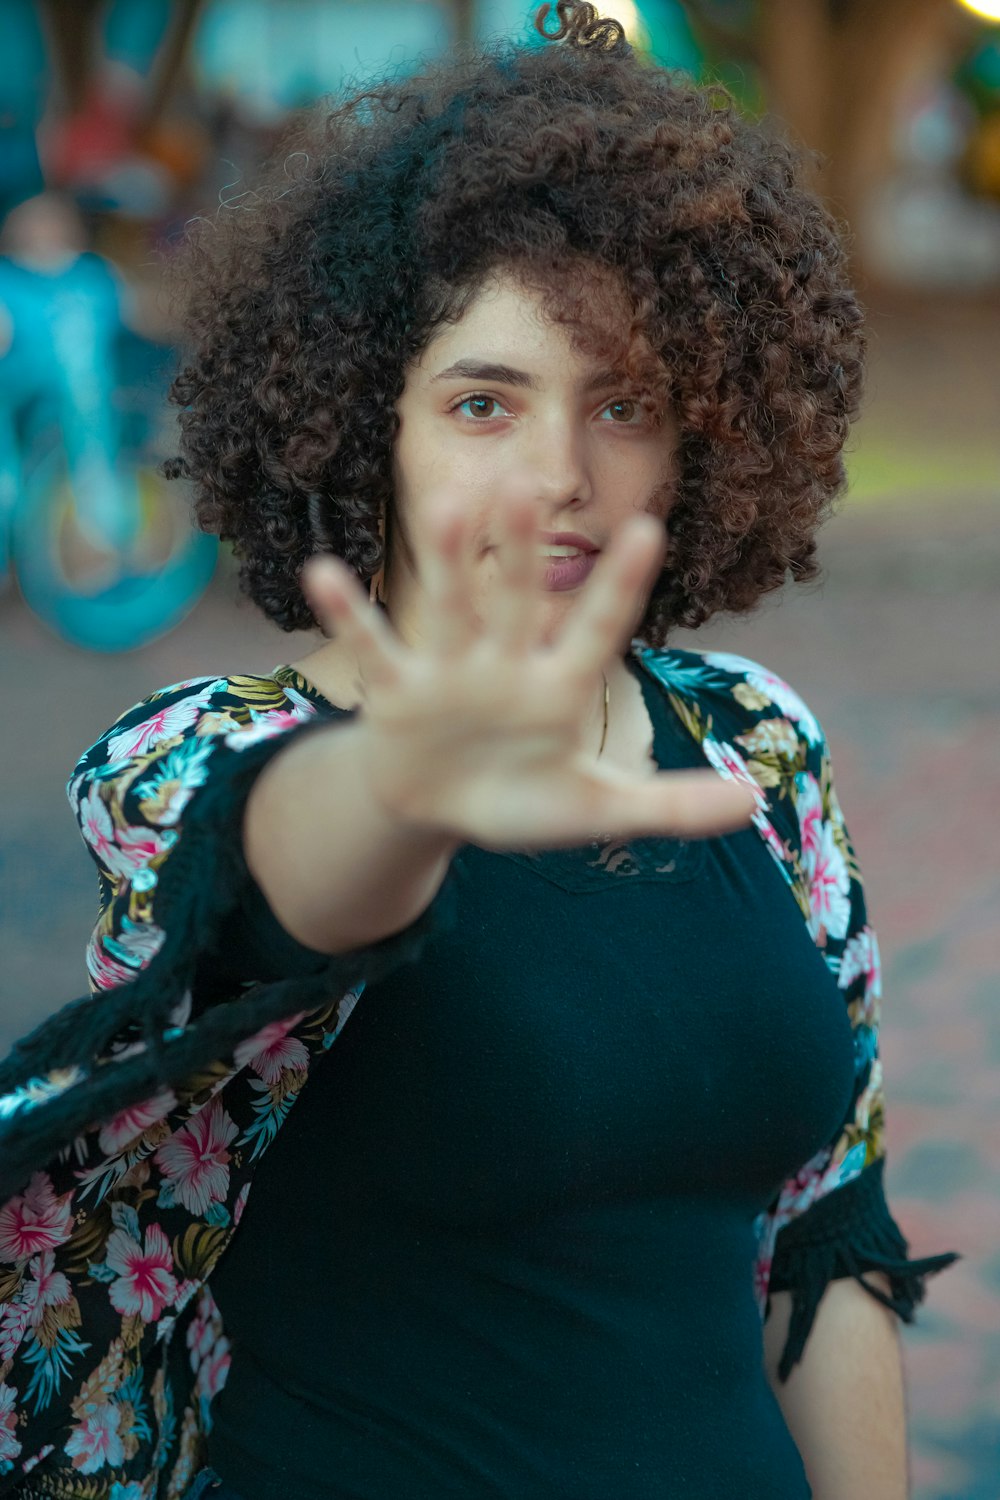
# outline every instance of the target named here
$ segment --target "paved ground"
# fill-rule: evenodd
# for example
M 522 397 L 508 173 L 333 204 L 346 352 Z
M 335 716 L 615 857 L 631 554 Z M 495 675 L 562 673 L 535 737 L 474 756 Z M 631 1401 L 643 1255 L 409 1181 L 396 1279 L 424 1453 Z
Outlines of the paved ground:
M 1000 977 L 1000 650 L 1000 508 L 975 478 L 964 492 L 960 464 L 952 486 L 852 505 L 828 526 L 821 551 L 827 581 L 785 594 L 749 620 L 718 622 L 676 643 L 730 649 L 761 659 L 798 686 L 823 721 L 833 750 L 838 786 L 862 865 L 887 968 L 882 1047 L 887 1081 L 888 1185 L 891 1204 L 916 1256 L 957 1248 L 966 1258 L 932 1282 L 917 1327 L 904 1329 L 915 1500 L 997 1500 L 1000 1495 Z M 96 883 L 64 798 L 63 785 L 76 756 L 119 712 L 155 687 L 205 672 L 265 670 L 302 652 L 303 638 L 282 636 L 236 600 L 232 580 L 222 574 L 203 605 L 170 638 L 139 653 L 107 660 L 80 654 L 52 639 L 11 596 L 0 600 L 0 684 L 5 720 L 0 867 L 0 1052 L 50 1010 L 84 989 L 82 949 L 94 909 Z M 881 373 L 882 400 L 920 383 L 905 359 Z M 918 336 L 930 365 L 946 331 L 941 322 Z

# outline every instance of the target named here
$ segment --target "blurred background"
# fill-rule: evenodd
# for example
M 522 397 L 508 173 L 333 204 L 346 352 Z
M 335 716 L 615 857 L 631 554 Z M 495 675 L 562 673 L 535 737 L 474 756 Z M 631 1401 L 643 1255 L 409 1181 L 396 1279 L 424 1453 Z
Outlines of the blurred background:
M 966 1258 L 932 1282 L 917 1326 L 904 1329 L 914 1500 L 998 1500 L 1000 1478 L 1000 754 L 1000 0 L 609 0 L 598 9 L 619 19 L 648 61 L 726 83 L 750 113 L 772 116 L 816 153 L 815 184 L 848 227 L 856 277 L 869 314 L 872 351 L 867 409 L 849 445 L 850 493 L 821 538 L 822 583 L 783 590 L 750 618 L 717 620 L 676 645 L 733 650 L 762 660 L 798 687 L 823 721 L 883 950 L 889 1199 L 916 1256 L 957 1248 Z M 176 333 L 162 285 L 163 266 L 190 219 L 238 201 L 298 110 L 387 69 L 408 71 L 464 40 L 509 34 L 532 44 L 531 6 L 511 0 L 0 0 L 0 691 L 4 774 L 0 783 L 0 1051 L 87 986 L 82 952 L 96 909 L 96 880 L 63 793 L 74 760 L 123 710 L 154 689 L 196 674 L 263 671 L 304 654 L 311 638 L 283 635 L 238 597 L 229 549 L 191 530 L 183 488 L 163 482 L 156 467 L 174 441 L 165 401 Z

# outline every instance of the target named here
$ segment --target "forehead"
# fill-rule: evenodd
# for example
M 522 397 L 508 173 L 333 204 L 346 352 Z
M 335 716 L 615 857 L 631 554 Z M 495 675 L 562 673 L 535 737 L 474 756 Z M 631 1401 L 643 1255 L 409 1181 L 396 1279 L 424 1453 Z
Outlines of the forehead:
M 420 365 L 430 376 L 464 354 L 491 355 L 523 366 L 527 362 L 567 362 L 576 370 L 601 361 L 600 355 L 580 346 L 579 333 L 599 335 L 601 326 L 628 324 L 628 305 L 623 289 L 615 283 L 610 272 L 597 271 L 593 277 L 593 315 L 585 319 L 581 329 L 574 323 L 557 322 L 547 310 L 546 292 L 511 269 L 500 269 L 487 274 L 455 321 L 446 322 L 437 330 L 421 356 Z

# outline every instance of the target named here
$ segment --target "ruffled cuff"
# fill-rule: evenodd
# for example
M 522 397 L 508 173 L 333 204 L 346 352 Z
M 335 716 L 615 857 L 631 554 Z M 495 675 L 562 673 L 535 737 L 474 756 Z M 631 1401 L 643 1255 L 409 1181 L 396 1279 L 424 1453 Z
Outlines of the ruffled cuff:
M 792 1295 L 792 1310 L 786 1342 L 778 1367 L 778 1378 L 785 1383 L 795 1363 L 800 1361 L 824 1291 L 830 1280 L 853 1276 L 873 1298 L 895 1311 L 904 1322 L 914 1323 L 917 1304 L 926 1296 L 925 1278 L 962 1258 L 956 1251 L 915 1260 L 908 1259 L 908 1246 L 886 1203 L 883 1184 L 884 1158 L 877 1159 L 856 1178 L 817 1201 L 778 1232 L 770 1274 L 767 1312 L 770 1308 L 770 1292 L 789 1291 Z M 882 1271 L 889 1277 L 891 1297 L 864 1279 L 865 1271 Z

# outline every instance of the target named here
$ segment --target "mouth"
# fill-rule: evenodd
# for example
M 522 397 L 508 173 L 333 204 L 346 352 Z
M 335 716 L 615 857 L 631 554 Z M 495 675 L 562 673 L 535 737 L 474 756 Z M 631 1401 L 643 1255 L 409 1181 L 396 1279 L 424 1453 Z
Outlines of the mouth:
M 542 586 L 547 592 L 561 592 L 577 588 L 589 577 L 601 550 L 588 539 L 574 533 L 557 533 L 538 533 L 536 544 L 536 554 L 544 563 Z M 487 550 L 492 552 L 496 549 L 490 546 Z
M 546 591 L 561 592 L 576 588 L 583 584 L 590 575 L 599 554 L 597 550 L 583 551 L 566 548 L 545 548 L 540 550 L 546 561 L 543 584 Z

